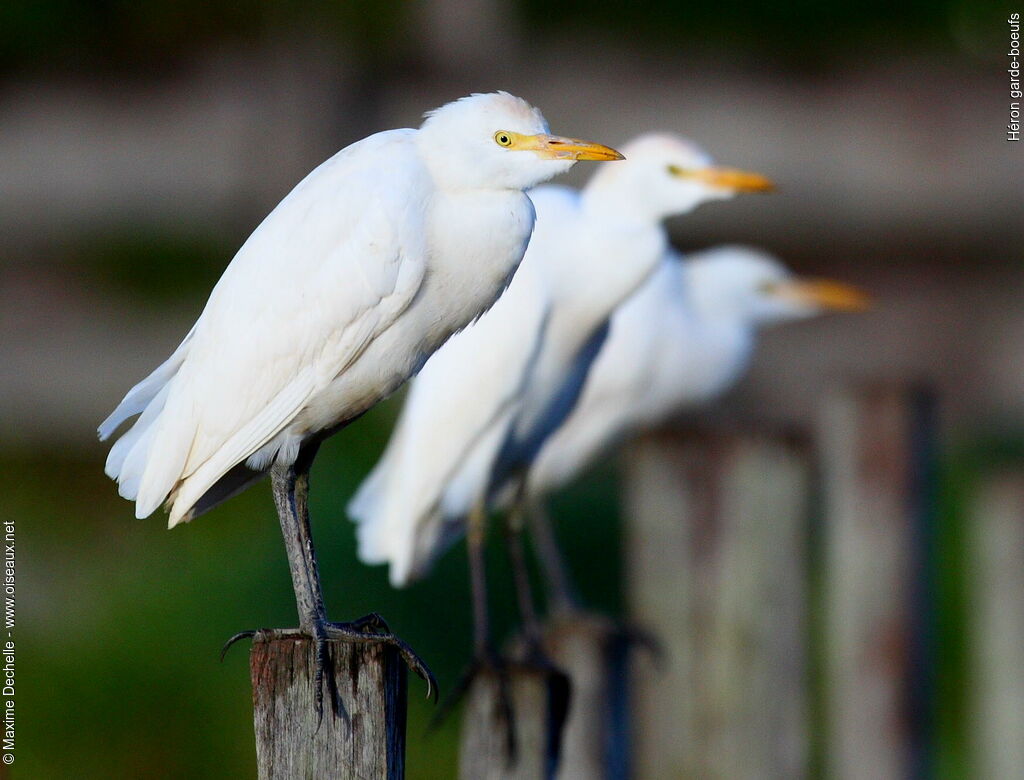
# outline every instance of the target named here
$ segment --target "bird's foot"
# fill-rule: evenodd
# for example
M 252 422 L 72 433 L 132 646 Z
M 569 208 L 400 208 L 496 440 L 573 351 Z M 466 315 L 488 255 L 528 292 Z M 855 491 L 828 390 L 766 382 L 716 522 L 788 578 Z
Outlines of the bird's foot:
M 561 753 L 564 729 L 568 719 L 572 690 L 571 678 L 563 671 L 551 657 L 546 649 L 540 631 L 527 631 L 520 639 L 519 655 L 521 659 L 518 666 L 540 676 L 544 683 L 546 692 L 548 723 L 548 742 L 547 747 L 548 765 L 552 767 L 558 766 Z
M 507 749 L 511 756 L 515 751 L 514 732 L 514 712 L 511 700 L 509 681 L 511 662 L 490 647 L 476 650 L 469 664 L 465 667 L 456 683 L 446 696 L 429 723 L 428 729 L 433 730 L 440 726 L 466 695 L 477 678 L 492 678 L 495 683 L 495 716 L 502 725 L 508 737 Z
M 382 617 L 374 612 L 349 623 L 335 623 L 325 622 L 321 624 L 324 632 L 323 641 L 342 641 L 357 644 L 383 644 L 396 649 L 408 667 L 427 683 L 427 698 L 433 697 L 436 702 L 438 695 L 438 686 L 434 675 L 426 664 L 405 641 L 392 632 Z
M 571 687 L 569 678 L 548 657 L 540 643 L 519 643 L 512 657 L 502 655 L 491 649 L 478 650 L 431 720 L 429 728 L 433 729 L 440 725 L 462 700 L 478 679 L 490 679 L 493 683 L 494 696 L 492 715 L 495 725 L 505 736 L 506 757 L 510 764 L 515 762 L 517 750 L 516 717 L 512 694 L 512 675 L 525 673 L 541 677 L 546 688 L 551 740 L 550 750 L 557 759 L 560 749 L 562 731 L 568 715 Z
M 405 641 L 393 633 L 380 615 L 372 613 L 354 621 L 346 623 L 334 623 L 323 620 L 314 621 L 311 631 L 299 629 L 267 629 L 243 631 L 230 638 L 221 650 L 221 660 L 232 645 L 241 639 L 259 636 L 267 640 L 284 639 L 312 639 L 315 644 L 315 669 L 314 673 L 315 703 L 319 725 L 323 716 L 323 688 L 326 681 L 335 714 L 340 716 L 343 710 L 336 686 L 332 661 L 328 648 L 331 641 L 338 641 L 359 644 L 383 644 L 396 648 L 406 665 L 427 683 L 427 696 L 437 699 L 438 687 L 435 677 L 426 664 Z
M 664 659 L 664 648 L 661 641 L 655 634 L 640 626 L 629 622 L 612 620 L 609 635 L 611 641 L 621 644 L 627 651 L 641 650 L 648 654 L 659 667 Z
M 224 644 L 221 649 L 219 658 L 222 663 L 229 649 L 237 642 L 247 638 L 254 638 L 259 631 L 255 629 L 239 632 L 229 638 Z
M 552 614 L 546 624 L 544 633 L 548 638 L 563 631 L 576 629 L 602 636 L 607 644 L 619 647 L 628 652 L 638 649 L 647 653 L 658 665 L 664 659 L 664 652 L 662 644 L 655 634 L 634 623 L 611 617 L 581 608 L 573 608 L 560 610 Z

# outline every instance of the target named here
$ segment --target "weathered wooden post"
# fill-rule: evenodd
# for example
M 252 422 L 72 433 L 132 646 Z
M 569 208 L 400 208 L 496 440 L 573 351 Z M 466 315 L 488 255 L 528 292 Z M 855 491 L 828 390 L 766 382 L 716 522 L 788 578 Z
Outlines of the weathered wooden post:
M 462 780 L 546 780 L 554 776 L 562 724 L 564 720 L 565 692 L 550 672 L 513 664 L 506 670 L 503 684 L 494 672 L 481 673 L 474 679 L 467 695 L 462 717 L 459 775 Z M 514 725 L 510 723 L 500 704 L 499 687 L 505 684 L 514 717 Z
M 334 641 L 328 645 L 341 712 L 335 712 L 328 695 L 324 700 L 322 719 L 319 723 L 314 698 L 314 643 L 306 638 L 273 638 L 259 631 L 253 640 L 250 656 L 258 769 L 261 780 L 278 780 L 344 778 L 386 778 L 390 780 L 404 777 L 407 672 L 405 663 L 395 649 L 381 644 L 360 645 Z
M 921 630 L 929 609 L 924 597 L 928 515 L 932 503 L 928 481 L 932 446 L 931 400 L 922 392 L 896 385 L 882 385 L 840 392 L 826 398 L 818 421 L 818 440 L 823 481 L 824 551 L 822 567 L 825 622 L 825 648 L 826 776 L 841 778 L 895 778 L 925 775 L 927 696 L 923 653 L 927 651 L 927 631 Z
M 1023 468 L 986 475 L 980 484 L 968 519 L 970 590 L 969 630 L 971 657 L 971 739 L 974 759 L 973 776 L 987 780 L 1019 776 L 1024 766 L 1024 596 L 1024 472 Z
M 632 762 L 637 777 L 805 777 L 808 751 L 807 696 L 806 533 L 810 471 L 804 448 L 797 442 L 778 437 L 725 434 L 661 435 L 641 439 L 628 453 L 626 509 L 627 585 L 632 618 L 658 638 L 665 657 L 660 665 L 635 655 Z
M 559 780 L 624 780 L 629 777 L 628 659 L 631 649 L 638 649 L 636 638 L 625 635 L 622 628 L 603 616 L 582 612 L 554 614 L 545 627 L 545 646 L 554 663 L 568 676 L 571 684 L 571 698 L 556 775 Z

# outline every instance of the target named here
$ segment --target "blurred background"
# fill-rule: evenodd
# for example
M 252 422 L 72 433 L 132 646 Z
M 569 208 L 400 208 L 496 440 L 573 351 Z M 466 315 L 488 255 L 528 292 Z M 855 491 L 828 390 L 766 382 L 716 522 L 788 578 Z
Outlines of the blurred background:
M 1020 686 L 1024 582 L 1012 556 L 1024 549 L 1024 490 L 1010 477 L 993 495 L 990 475 L 1024 470 L 1023 149 L 1004 140 L 1009 100 L 1005 6 L 974 0 L 732 2 L 477 0 L 228 3 L 217 0 L 4 0 L 0 15 L 0 513 L 18 526 L 18 777 L 245 777 L 256 770 L 246 654 L 240 647 L 218 664 L 219 645 L 238 629 L 295 623 L 293 595 L 269 490 L 262 484 L 189 526 L 167 532 L 159 516 L 140 522 L 101 471 L 106 452 L 93 431 L 127 389 L 167 356 L 193 323 L 219 273 L 261 218 L 312 168 L 342 146 L 380 129 L 418 125 L 422 112 L 469 92 L 506 89 L 541 106 L 554 131 L 617 144 L 649 128 L 677 131 L 700 142 L 723 164 L 764 172 L 779 184 L 779 193 L 706 208 L 670 225 L 680 250 L 741 241 L 770 249 L 797 271 L 841 278 L 870 289 L 877 301 L 871 313 L 786 326 L 765 335 L 750 374 L 725 401 L 684 423 L 736 435 L 769 430 L 819 446 L 830 397 L 853 398 L 867 427 L 874 418 L 855 402 L 861 386 L 924 388 L 932 400 L 909 441 L 927 440 L 928 468 L 897 504 L 916 507 L 895 552 L 911 561 L 910 573 L 880 599 L 912 602 L 905 639 L 916 649 L 899 669 L 912 693 L 891 706 L 904 718 L 892 749 L 909 751 L 896 774 L 999 777 L 1024 742 L 1024 697 L 1005 696 Z M 312 510 L 330 615 L 339 620 L 379 610 L 450 688 L 468 657 L 470 622 L 464 551 L 453 550 L 429 580 L 397 594 L 387 587 L 385 571 L 358 564 L 344 503 L 380 451 L 396 412 L 396 398 L 324 445 L 313 476 Z M 831 677 L 828 580 L 835 558 L 826 484 L 796 531 L 806 620 L 795 622 L 807 659 L 787 697 L 804 701 L 794 772 L 813 776 L 851 776 L 835 757 L 850 752 L 833 704 L 845 689 Z M 582 594 L 594 608 L 621 615 L 632 602 L 621 551 L 635 505 L 639 456 L 624 477 L 614 457 L 553 504 Z M 421 685 L 410 682 L 409 777 L 446 779 L 455 773 L 458 719 L 429 735 Z M 512 597 L 500 551 L 492 550 L 498 629 L 510 626 Z M 974 523 L 979 495 L 989 512 L 1009 522 Z M 715 776 L 665 765 L 651 776 Z M 578 185 L 592 170 L 582 164 L 570 176 Z M 664 433 L 676 447 L 691 434 Z M 873 562 L 871 533 L 860 552 Z M 827 456 L 810 471 L 830 473 Z

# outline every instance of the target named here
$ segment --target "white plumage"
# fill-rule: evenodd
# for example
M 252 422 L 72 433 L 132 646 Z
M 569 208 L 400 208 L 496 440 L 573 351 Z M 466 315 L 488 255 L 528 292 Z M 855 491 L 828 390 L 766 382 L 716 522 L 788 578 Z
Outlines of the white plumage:
M 468 97 L 430 113 L 421 128 L 380 132 L 342 150 L 307 176 L 255 230 L 226 269 L 195 326 L 169 360 L 133 389 L 98 430 L 107 439 L 125 419 L 142 414 L 113 447 L 105 469 L 144 518 L 166 501 L 170 503 L 169 526 L 191 518 L 198 503 L 231 471 L 230 483 L 214 492 L 221 498 L 245 486 L 272 465 L 294 463 L 302 443 L 352 419 L 398 388 L 442 342 L 493 304 L 522 258 L 533 226 L 534 209 L 522 190 L 568 169 L 576 159 L 617 159 L 617 154 L 606 147 L 550 136 L 542 115 L 519 98 L 501 93 Z M 249 473 L 236 474 L 244 462 Z
M 778 260 L 764 252 L 746 247 L 726 246 L 695 253 L 684 260 L 677 252 L 667 252 L 653 275 L 612 316 L 608 338 L 592 368 L 577 406 L 565 422 L 546 442 L 529 470 L 528 491 L 535 499 L 559 489 L 583 472 L 600 454 L 631 433 L 657 426 L 685 409 L 716 398 L 734 384 L 748 366 L 759 326 L 813 316 L 827 309 L 852 310 L 864 307 L 866 300 L 858 291 L 834 282 L 796 280 Z
M 348 508 L 359 525 L 360 558 L 369 563 L 390 563 L 391 582 L 398 587 L 424 574 L 437 555 L 462 534 L 466 516 L 479 501 L 505 501 L 546 438 L 572 409 L 614 308 L 638 288 L 655 267 L 667 245 L 661 221 L 669 215 L 688 211 L 703 201 L 729 197 L 740 189 L 767 189 L 768 183 L 759 176 L 712 168 L 706 155 L 689 143 L 668 135 L 649 135 L 625 146 L 626 162 L 599 170 L 582 192 L 547 186 L 530 191 L 538 212 L 536 230 L 521 267 L 506 294 L 475 324 L 453 338 L 429 361 L 412 385 L 403 411 L 385 453 Z

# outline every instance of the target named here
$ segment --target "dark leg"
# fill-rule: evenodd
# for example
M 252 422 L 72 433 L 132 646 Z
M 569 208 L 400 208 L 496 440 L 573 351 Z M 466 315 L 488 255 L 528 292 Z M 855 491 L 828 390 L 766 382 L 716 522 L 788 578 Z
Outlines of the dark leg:
M 516 501 L 506 517 L 504 529 L 507 552 L 513 573 L 518 607 L 523 624 L 523 633 L 531 653 L 539 648 L 541 640 L 541 631 L 535 607 L 523 543 L 523 502 L 518 496 Z
M 505 525 L 506 547 L 513 573 L 518 605 L 523 624 L 522 633 L 525 647 L 523 661 L 524 668 L 541 672 L 547 690 L 548 740 L 547 748 L 550 766 L 557 766 L 560 754 L 564 727 L 567 720 L 571 695 L 571 683 L 568 676 L 552 661 L 545 646 L 544 637 L 536 611 L 523 542 L 523 525 L 525 501 L 524 485 L 517 489 L 514 502 L 506 517 Z
M 581 615 L 585 611 L 572 580 L 569 570 L 556 539 L 550 517 L 541 501 L 529 500 L 525 503 L 526 512 L 535 549 L 547 587 L 550 611 L 556 617 L 564 618 Z M 612 622 L 609 632 L 610 639 L 625 646 L 636 645 L 650 651 L 655 657 L 661 657 L 657 640 L 648 632 L 638 627 L 624 623 Z
M 548 595 L 552 613 L 571 613 L 579 610 L 581 605 L 564 559 L 554 534 L 550 518 L 541 500 L 530 500 L 527 505 L 526 512 L 536 550 L 548 589 Z
M 476 677 L 482 674 L 493 674 L 498 684 L 497 715 L 505 723 L 505 732 L 508 738 L 507 751 L 511 757 L 515 752 L 513 717 L 508 686 L 508 671 L 504 661 L 495 650 L 491 640 L 484 557 L 487 510 L 485 499 L 479 499 L 467 519 L 467 546 L 473 610 L 473 658 L 432 719 L 431 725 L 436 726 L 442 722 L 467 692 Z
M 436 694 L 436 683 L 430 671 L 406 643 L 390 631 L 380 616 L 373 614 L 350 623 L 331 623 L 327 620 L 316 556 L 311 534 L 308 509 L 308 466 L 312 459 L 310 455 L 294 466 L 274 466 L 271 470 L 272 487 L 286 549 L 299 618 L 299 630 L 269 630 L 265 632 L 275 637 L 299 636 L 312 638 L 316 642 L 317 660 L 315 680 L 316 691 L 315 695 L 318 714 L 322 718 L 322 709 L 324 672 L 330 662 L 326 643 L 336 640 L 358 643 L 384 643 L 396 648 L 410 668 L 427 682 L 427 695 Z M 327 674 L 335 712 L 341 711 L 333 685 L 333 674 Z M 236 640 L 256 632 L 243 632 L 230 640 L 225 649 Z
M 473 608 L 474 628 L 474 653 L 479 658 L 494 654 L 491 642 L 487 598 L 484 553 L 484 540 L 486 529 L 486 503 L 481 499 L 474 507 L 468 519 L 467 542 Z
M 271 472 L 272 489 L 284 539 L 297 604 L 300 630 L 314 637 L 319 627 L 326 623 L 326 614 L 322 594 L 318 565 L 312 540 L 308 514 L 308 472 L 297 474 L 293 467 L 274 467 Z

